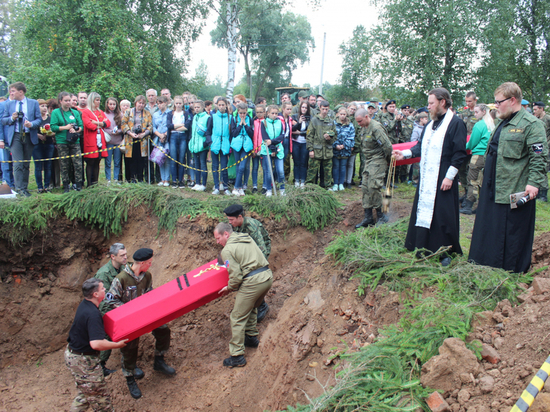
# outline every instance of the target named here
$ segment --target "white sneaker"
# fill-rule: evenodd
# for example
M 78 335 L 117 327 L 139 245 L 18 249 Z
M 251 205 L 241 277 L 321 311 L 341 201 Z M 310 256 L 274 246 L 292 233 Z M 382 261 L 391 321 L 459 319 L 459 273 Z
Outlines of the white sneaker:
M 164 186 L 164 184 L 162 181 L 158 183 L 157 186 Z
M 203 185 L 199 185 L 199 189 L 198 187 L 197 191 L 201 191 L 204 192 L 206 188 L 207 187 Z
M 246 190 L 248 189 L 248 188 L 246 184 L 242 186 L 244 187 L 241 189 Z
M 239 196 L 240 196 L 239 190 L 237 189 L 233 189 L 232 194 L 232 195 Z
M 196 184 L 190 189 L 193 190 L 198 191 L 200 189 L 201 185 L 200 184 Z
M 217 195 L 221 192 L 217 189 L 214 189 L 212 192 L 213 195 Z
M 305 186 L 305 182 L 301 182 L 300 185 L 301 188 L 304 188 Z
M 280 191 L 280 195 L 282 196 L 286 196 L 285 191 L 285 189 L 281 189 Z
M 231 196 L 233 194 L 227 189 L 224 190 L 225 195 Z
M 300 184 L 297 180 L 295 183 L 295 187 L 298 187 L 296 188 L 300 187 Z
M 266 197 L 271 197 L 272 195 L 272 191 L 270 190 L 269 189 L 266 193 Z
M 344 191 L 345 189 L 343 184 L 341 184 L 338 186 L 338 190 L 340 191 Z
M 245 196 L 245 193 L 243 189 L 239 189 L 239 195 L 241 196 Z
M 338 185 L 336 184 L 334 185 L 333 185 L 332 189 L 330 189 L 328 190 L 334 191 L 338 191 Z
M 222 182 L 221 184 L 220 182 L 219 187 L 220 192 L 223 192 L 224 190 L 224 186 Z
M 168 182 L 164 182 L 163 186 L 165 187 L 169 187 L 170 185 Z

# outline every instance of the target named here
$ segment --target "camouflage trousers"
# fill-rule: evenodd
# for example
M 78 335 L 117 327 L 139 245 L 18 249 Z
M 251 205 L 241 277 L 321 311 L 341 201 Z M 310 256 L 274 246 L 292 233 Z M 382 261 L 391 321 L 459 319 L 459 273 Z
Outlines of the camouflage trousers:
M 544 190 L 548 190 L 549 189 L 548 180 L 548 176 L 546 172 L 544 180 L 540 188 L 540 189 Z M 546 170 L 547 172 L 550 171 L 550 153 L 549 156 L 547 163 Z
M 86 411 L 90 407 L 95 411 L 106 412 L 110 412 L 114 411 L 109 393 L 108 393 L 99 358 L 98 356 L 90 356 L 73 354 L 67 347 L 64 355 L 66 365 L 73 375 L 75 380 L 78 393 L 70 407 L 70 412 L 75 412 Z
M 365 159 L 365 167 L 362 176 L 362 205 L 364 209 L 380 208 L 382 205 L 382 200 L 381 189 L 384 184 L 385 177 L 388 165 L 385 159 Z
M 126 346 L 120 349 L 122 356 L 122 371 L 124 376 L 127 377 L 133 376 L 137 361 L 139 345 L 139 337 L 128 342 Z M 170 330 L 167 325 L 163 325 L 151 331 L 156 340 L 155 351 L 155 356 L 164 355 L 168 350 L 170 346 Z
M 315 180 L 321 168 L 323 168 L 324 178 L 324 183 L 326 188 L 331 188 L 333 184 L 332 171 L 332 159 L 316 159 L 318 158 L 311 159 L 310 157 L 309 161 L 306 179 L 306 183 L 315 183 Z
M 61 176 L 63 184 L 67 186 L 70 184 L 70 180 L 69 175 L 71 163 L 72 163 L 74 170 L 75 179 L 75 183 L 82 182 L 83 178 L 83 173 L 82 158 L 75 155 L 80 155 L 81 153 L 80 145 L 77 143 L 75 144 L 61 144 L 57 145 L 58 151 L 60 157 L 69 156 L 75 156 L 75 157 L 60 159 L 61 171 Z
M 468 155 L 464 161 L 459 169 L 458 173 L 459 181 L 461 185 L 465 192 L 467 192 L 468 182 L 468 170 L 470 163 L 470 162 L 472 155 Z
M 470 163 L 468 173 L 467 200 L 474 202 L 476 201 L 476 196 L 479 196 L 479 192 L 483 178 L 483 170 L 485 163 L 485 159 L 483 155 L 472 155 Z

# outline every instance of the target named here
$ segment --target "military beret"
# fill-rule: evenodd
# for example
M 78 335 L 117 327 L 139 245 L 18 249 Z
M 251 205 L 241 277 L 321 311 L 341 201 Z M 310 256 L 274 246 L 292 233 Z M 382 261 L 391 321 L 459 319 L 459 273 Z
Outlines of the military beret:
M 546 106 L 544 102 L 534 102 L 533 105 L 536 106 L 542 107 L 544 108 Z
M 133 254 L 133 258 L 135 262 L 141 262 L 146 261 L 152 258 L 153 256 L 153 250 L 148 248 L 140 248 Z
M 386 109 L 388 105 L 392 104 L 396 104 L 396 101 L 392 99 L 393 100 L 388 100 L 390 101 L 386 102 L 385 107 Z
M 401 110 L 406 109 L 410 109 L 411 107 L 410 105 L 406 104 L 405 104 L 401 106 Z
M 424 113 L 422 112 L 428 113 L 428 111 L 426 107 L 422 107 L 418 109 L 417 112 L 418 113 Z
M 227 216 L 236 217 L 237 217 L 244 214 L 244 210 L 242 205 L 236 204 L 235 204 L 228 207 L 224 210 L 224 212 Z
M 367 106 L 367 108 L 371 107 L 375 109 L 377 108 L 375 104 L 373 103 L 369 103 Z
M 521 105 L 528 105 L 529 103 L 530 102 L 525 99 L 524 98 L 521 102 Z
M 303 97 L 308 97 L 309 95 L 310 94 L 306 91 L 301 91 L 298 93 L 298 97 L 305 98 Z

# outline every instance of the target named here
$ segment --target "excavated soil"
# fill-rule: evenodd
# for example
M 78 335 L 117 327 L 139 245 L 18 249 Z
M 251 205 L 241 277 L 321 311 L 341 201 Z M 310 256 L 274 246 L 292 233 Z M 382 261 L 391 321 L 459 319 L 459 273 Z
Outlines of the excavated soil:
M 107 366 L 119 370 L 107 378 L 115 409 L 121 411 L 257 411 L 282 409 L 320 395 L 324 387 L 334 384 L 335 373 L 344 366 L 334 357 L 346 347 L 356 350 L 377 338 L 379 327 L 399 319 L 400 297 L 381 288 L 364 298 L 357 296 L 355 281 L 349 281 L 344 273 L 324 254 L 324 248 L 338 232 L 351 230 L 362 218 L 361 202 L 353 202 L 341 210 L 340 219 L 327 229 L 311 233 L 301 227 L 289 228 L 287 222 L 260 218 L 273 238 L 270 265 L 274 272 L 274 283 L 266 299 L 270 306 L 270 313 L 259 326 L 261 343 L 259 348 L 246 350 L 247 367 L 230 370 L 222 366 L 223 359 L 228 356 L 229 318 L 234 299 L 231 295 L 216 300 L 170 323 L 172 342 L 166 361 L 177 369 L 176 377 L 167 378 L 153 371 L 154 339 L 150 333 L 141 338 L 139 364 L 147 375 L 138 383 L 144 396 L 138 400 L 131 398 L 120 370 L 120 352 L 114 350 Z M 51 227 L 51 232 L 15 249 L 0 241 L 0 248 L 6 252 L 1 256 L 0 317 L 0 411 L 35 411 L 68 410 L 76 391 L 72 377 L 64 365 L 63 354 L 67 336 L 76 308 L 81 300 L 80 285 L 108 260 L 108 246 L 115 242 L 123 242 L 131 255 L 137 248 L 146 246 L 155 250 L 155 257 L 151 269 L 156 287 L 215 258 L 220 250 L 211 233 L 217 221 L 205 218 L 181 219 L 172 237 L 167 233 L 157 234 L 157 219 L 140 207 L 131 212 L 123 234 L 109 239 L 80 223 L 60 220 Z M 394 219 L 408 215 L 411 207 L 406 203 L 394 202 L 392 209 Z

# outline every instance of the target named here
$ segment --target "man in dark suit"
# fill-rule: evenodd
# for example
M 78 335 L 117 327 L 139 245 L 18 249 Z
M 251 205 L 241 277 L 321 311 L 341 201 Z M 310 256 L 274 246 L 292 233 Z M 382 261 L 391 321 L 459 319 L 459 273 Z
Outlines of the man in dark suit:
M 0 141 L 0 150 L 7 146 L 11 149 L 12 157 L 14 161 L 23 160 L 27 162 L 15 162 L 13 169 L 15 184 L 15 189 L 20 195 L 29 197 L 28 186 L 30 162 L 34 145 L 38 144 L 38 140 L 37 131 L 42 121 L 38 101 L 26 98 L 26 88 L 23 82 L 17 82 L 9 86 L 10 101 L 5 103 L 2 118 L 2 123 L 4 126 L 4 141 Z

